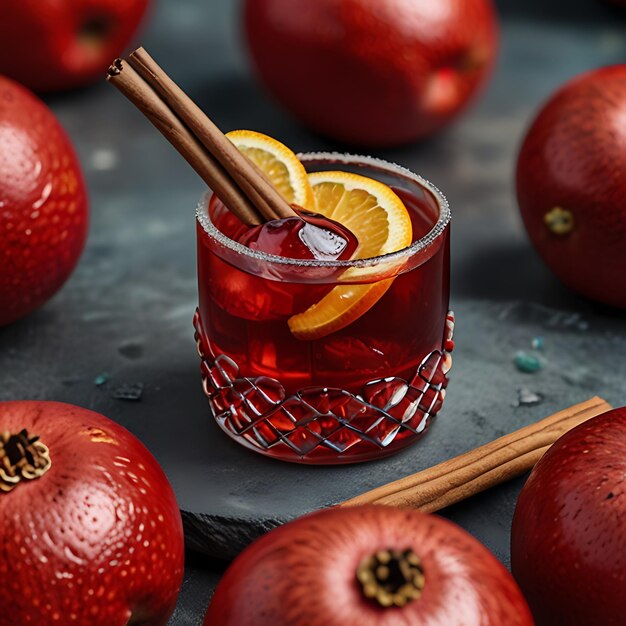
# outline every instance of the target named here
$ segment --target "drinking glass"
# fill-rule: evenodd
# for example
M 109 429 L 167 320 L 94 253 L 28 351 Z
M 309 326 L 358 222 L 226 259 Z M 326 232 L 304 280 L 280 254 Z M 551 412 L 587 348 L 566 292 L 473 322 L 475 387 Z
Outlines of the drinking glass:
M 370 157 L 324 153 L 299 154 L 307 171 L 342 170 L 374 178 L 392 187 L 405 203 L 413 224 L 413 243 L 403 250 L 373 258 L 343 261 L 289 259 L 250 249 L 234 241 L 246 229 L 210 191 L 202 197 L 197 209 L 199 304 L 194 320 L 203 387 L 218 425 L 228 436 L 251 450 L 282 460 L 313 464 L 340 464 L 382 458 L 419 440 L 443 404 L 452 360 L 454 316 L 449 310 L 449 244 L 450 210 L 444 195 L 428 181 L 400 166 Z M 335 331 L 310 338 L 299 338 L 290 331 L 289 319 L 322 299 L 332 289 L 357 303 Z

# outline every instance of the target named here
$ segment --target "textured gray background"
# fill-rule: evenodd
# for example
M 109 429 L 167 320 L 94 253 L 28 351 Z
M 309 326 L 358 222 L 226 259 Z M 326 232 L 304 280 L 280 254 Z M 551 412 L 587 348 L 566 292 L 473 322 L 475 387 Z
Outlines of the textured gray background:
M 626 337 L 623 314 L 582 300 L 567 292 L 545 269 L 530 248 L 517 215 L 511 180 L 517 145 L 534 111 L 555 87 L 578 72 L 626 59 L 626 14 L 591 0 L 576 1 L 504 0 L 498 3 L 503 22 L 502 47 L 497 73 L 485 95 L 462 120 L 437 137 L 417 146 L 376 153 L 421 173 L 444 190 L 453 208 L 453 305 L 458 319 L 453 377 L 444 409 L 424 442 L 387 461 L 346 468 L 299 468 L 256 457 L 227 440 L 208 419 L 208 407 L 201 393 L 191 323 L 196 300 L 193 208 L 203 184 L 130 105 L 106 84 L 48 100 L 76 143 L 90 188 L 92 216 L 89 242 L 80 265 L 64 289 L 43 309 L 0 333 L 0 399 L 33 398 L 73 402 L 99 411 L 124 424 L 147 444 L 168 473 L 184 511 L 191 545 L 204 551 L 233 554 L 261 528 L 428 466 L 598 392 L 615 405 L 623 404 Z M 308 133 L 267 98 L 251 78 L 238 32 L 238 2 L 227 0 L 163 0 L 156 5 L 141 41 L 225 130 L 240 127 L 257 129 L 278 137 L 297 150 L 344 149 Z M 445 513 L 486 543 L 507 564 L 508 532 L 521 479 L 450 509 Z M 171 625 L 198 625 L 222 566 L 214 559 L 190 553 L 179 607 Z M 545 368 L 536 375 L 523 375 L 512 366 L 513 355 L 538 335 L 545 336 Z M 117 384 L 144 382 L 143 400 L 133 404 L 111 398 Z M 532 407 L 514 407 L 521 387 L 543 394 L 543 403 Z M 92 379 L 105 371 L 112 379 L 97 388 Z

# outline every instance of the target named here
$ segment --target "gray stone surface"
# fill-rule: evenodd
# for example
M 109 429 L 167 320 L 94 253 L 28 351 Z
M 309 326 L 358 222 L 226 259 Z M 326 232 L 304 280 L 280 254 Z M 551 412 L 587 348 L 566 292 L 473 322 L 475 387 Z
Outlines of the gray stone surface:
M 191 322 L 196 300 L 193 208 L 203 185 L 177 155 L 120 95 L 105 85 L 48 100 L 76 143 L 90 188 L 92 217 L 89 242 L 79 267 L 64 289 L 44 308 L 9 328 L 0 329 L 0 399 L 33 398 L 73 402 L 99 411 L 124 424 L 147 444 L 169 475 L 183 510 L 190 548 L 230 558 L 259 533 L 286 519 L 340 500 L 445 459 L 599 392 L 615 405 L 625 404 L 624 391 L 626 333 L 623 314 L 579 299 L 564 289 L 541 264 L 528 243 L 516 211 L 512 178 L 517 146 L 533 112 L 554 88 L 577 72 L 626 59 L 625 14 L 592 1 L 502 0 L 499 4 L 503 19 L 502 53 L 495 77 L 480 102 L 457 124 L 423 144 L 377 154 L 419 171 L 445 191 L 453 208 L 453 307 L 457 314 L 457 347 L 447 403 L 426 438 L 412 449 L 385 461 L 344 468 L 298 467 L 260 458 L 226 439 L 212 422 L 200 386 Z M 142 42 L 225 130 L 244 126 L 273 134 L 299 151 L 343 148 L 310 134 L 274 105 L 250 78 L 237 28 L 238 3 L 230 0 L 160 0 Z M 481 539 L 507 564 L 510 522 L 521 479 L 452 508 L 444 513 Z M 190 558 L 179 608 L 171 623 L 178 626 L 198 625 L 221 566 L 216 561 L 197 556 Z M 517 350 L 529 351 L 532 338 L 544 336 L 543 369 L 534 375 L 520 373 L 512 363 Z M 143 383 L 143 397 L 134 403 L 112 397 L 119 385 Z M 542 395 L 541 404 L 516 407 L 521 387 Z M 93 380 L 105 372 L 110 380 L 98 387 Z

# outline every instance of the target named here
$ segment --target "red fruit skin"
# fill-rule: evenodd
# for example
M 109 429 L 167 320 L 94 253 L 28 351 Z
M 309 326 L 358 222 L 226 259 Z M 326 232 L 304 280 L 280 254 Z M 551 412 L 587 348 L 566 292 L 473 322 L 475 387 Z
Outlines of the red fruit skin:
M 624 626 L 626 622 L 626 439 L 626 407 L 601 415 L 577 427 L 559 439 L 537 464 L 522 491 L 517 504 L 512 527 L 512 570 L 530 605 L 538 626 Z
M 277 99 L 310 128 L 336 139 L 363 146 L 382 147 L 403 144 L 435 133 L 463 110 L 489 75 L 496 55 L 498 32 L 497 18 L 490 0 L 276 0 L 247 0 L 245 6 L 245 28 L 250 51 L 261 79 Z
M 205 618 L 204 626 L 505 626 L 533 626 L 533 621 L 527 606 L 513 578 L 485 547 L 457 526 L 444 519 L 410 510 L 388 507 L 367 506 L 327 509 L 299 519 L 269 533 L 254 543 L 235 560 L 219 583 Z M 412 548 L 422 561 L 425 577 L 425 585 L 421 597 L 400 608 L 384 608 L 365 598 L 356 577 L 356 570 L 362 559 L 389 548 Z
M 517 163 L 517 197 L 524 224 L 537 251 L 556 276 L 573 290 L 589 298 L 618 307 L 626 308 L 626 167 L 626 127 L 624 109 L 626 98 L 626 65 L 617 65 L 586 73 L 567 83 L 552 96 L 537 115 L 522 144 Z M 570 211 L 574 219 L 574 228 L 568 235 L 555 235 L 544 222 L 544 215 L 556 206 Z
M 113 59 L 121 54 L 135 33 L 149 4 L 146 0 L 3 0 L 0 6 L 0 73 L 11 77 L 36 91 L 54 91 L 78 87 L 102 78 L 106 69 Z
M 30 92 L 7 78 L 0 76 L 0 326 L 19 319 L 44 303 L 59 289 L 69 276 L 78 261 L 86 240 L 88 223 L 88 199 L 79 163 L 68 137 L 50 110 Z
M 130 623 L 145 626 L 164 626 L 173 611 L 182 580 L 184 552 L 181 518 L 173 492 L 162 470 L 147 449 L 131 433 L 102 415 L 68 404 L 38 401 L 0 402 L 0 431 L 18 432 L 24 427 L 49 447 L 52 464 L 50 470 L 38 479 L 20 482 L 11 492 L 0 494 L 0 626 L 34 625 L 125 626 Z

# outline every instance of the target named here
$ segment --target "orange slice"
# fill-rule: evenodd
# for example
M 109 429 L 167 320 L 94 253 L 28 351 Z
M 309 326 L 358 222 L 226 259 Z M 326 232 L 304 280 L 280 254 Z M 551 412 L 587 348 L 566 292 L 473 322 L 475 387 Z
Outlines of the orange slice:
M 347 172 L 332 171 L 309 173 L 309 179 L 316 202 L 316 211 L 343 224 L 355 234 L 360 242 L 352 258 L 368 258 L 399 251 L 412 243 L 412 227 L 409 214 L 400 198 L 387 186 L 375 180 Z M 343 273 L 341 280 L 354 284 L 341 284 L 334 287 L 326 296 L 303 312 L 293 316 L 287 321 L 294 337 L 305 340 L 318 339 L 347 326 L 371 308 L 384 294 L 393 282 L 393 278 L 366 283 L 373 272 L 372 268 L 351 267 Z
M 306 170 L 295 154 L 285 145 L 273 138 L 258 132 L 246 130 L 229 131 L 226 136 L 265 173 L 274 186 L 278 189 L 289 204 L 294 203 L 309 210 L 315 210 L 315 201 Z

